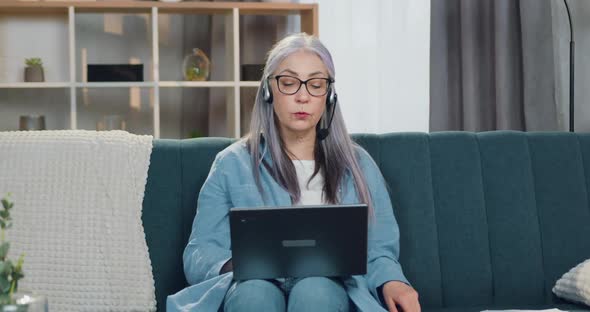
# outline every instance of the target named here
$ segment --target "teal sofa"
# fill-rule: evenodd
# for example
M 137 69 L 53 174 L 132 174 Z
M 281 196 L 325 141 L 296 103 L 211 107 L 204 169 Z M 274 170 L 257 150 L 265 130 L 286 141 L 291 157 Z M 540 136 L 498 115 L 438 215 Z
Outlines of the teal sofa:
M 526 308 L 559 308 L 563 310 L 585 310 L 589 307 L 567 303 L 552 295 L 551 289 L 562 274 L 590 256 L 590 134 L 554 133 L 528 133 L 508 131 L 477 133 L 466 132 L 367 134 L 353 135 L 354 140 L 367 149 L 379 166 L 387 182 L 401 234 L 401 261 L 405 274 L 419 293 L 423 311 L 479 311 L 485 309 Z M 216 154 L 235 140 L 225 138 L 203 138 L 186 140 L 155 140 L 150 165 L 143 207 L 143 219 L 155 280 L 158 311 L 165 311 L 166 296 L 188 286 L 183 273 L 182 253 L 188 239 L 197 204 L 197 196 Z

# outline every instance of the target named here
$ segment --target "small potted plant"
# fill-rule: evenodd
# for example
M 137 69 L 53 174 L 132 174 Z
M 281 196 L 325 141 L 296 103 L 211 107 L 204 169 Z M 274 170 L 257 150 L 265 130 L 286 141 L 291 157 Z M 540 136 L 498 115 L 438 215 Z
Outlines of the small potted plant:
M 18 281 L 24 277 L 24 274 L 22 269 L 24 260 L 24 254 L 20 256 L 18 260 L 14 263 L 7 257 L 10 245 L 5 236 L 6 230 L 12 226 L 10 211 L 14 205 L 10 200 L 10 193 L 5 197 L 1 200 L 3 210 L 2 208 L 0 211 L 0 311 L 6 311 L 5 307 L 10 306 L 14 306 L 15 308 L 9 311 L 27 311 L 28 304 L 24 302 L 19 302 L 17 293 L 18 287 Z
M 28 58 L 25 60 L 26 66 L 24 74 L 25 82 L 44 82 L 44 73 L 43 66 L 41 58 L 34 57 L 36 58 Z

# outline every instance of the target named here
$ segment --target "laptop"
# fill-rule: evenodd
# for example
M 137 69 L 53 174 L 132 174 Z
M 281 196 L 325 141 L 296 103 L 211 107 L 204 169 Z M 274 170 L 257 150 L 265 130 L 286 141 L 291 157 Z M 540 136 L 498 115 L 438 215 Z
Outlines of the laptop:
M 234 280 L 265 279 L 317 276 L 334 277 L 366 274 L 367 252 L 368 207 L 364 204 L 356 205 L 331 205 L 243 208 L 230 208 L 230 225 Z

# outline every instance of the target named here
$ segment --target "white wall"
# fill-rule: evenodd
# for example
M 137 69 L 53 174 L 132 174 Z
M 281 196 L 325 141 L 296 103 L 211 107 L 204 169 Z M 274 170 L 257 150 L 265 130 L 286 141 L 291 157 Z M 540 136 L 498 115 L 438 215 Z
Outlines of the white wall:
M 429 128 L 429 98 L 430 0 L 372 0 L 366 1 L 344 0 L 301 0 L 306 3 L 319 3 L 319 26 L 320 38 L 332 53 L 336 68 L 336 87 L 349 132 L 354 133 L 359 132 L 382 133 L 400 131 L 420 131 L 427 132 Z

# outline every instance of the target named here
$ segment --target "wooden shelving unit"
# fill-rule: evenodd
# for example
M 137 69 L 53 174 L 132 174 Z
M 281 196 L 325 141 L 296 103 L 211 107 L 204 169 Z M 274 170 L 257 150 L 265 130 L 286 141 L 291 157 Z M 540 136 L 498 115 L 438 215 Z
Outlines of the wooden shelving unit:
M 97 88 L 150 88 L 153 96 L 153 134 L 155 138 L 160 138 L 160 88 L 226 88 L 226 117 L 230 135 L 236 137 L 240 137 L 240 89 L 245 88 L 254 88 L 259 86 L 259 81 L 240 81 L 240 28 L 239 18 L 243 15 L 299 15 L 301 20 L 301 31 L 318 35 L 318 4 L 273 3 L 209 2 L 189 2 L 167 3 L 155 1 L 25 1 L 2 0 L 0 4 L 0 15 L 37 15 L 41 16 L 54 15 L 67 16 L 68 25 L 69 81 L 36 83 L 0 83 L 0 89 L 29 88 L 64 88 L 70 90 L 70 129 L 78 129 L 77 93 L 78 89 Z M 87 13 L 104 13 L 149 14 L 151 27 L 151 52 L 153 65 L 150 70 L 151 76 L 148 82 L 85 82 L 82 77 L 76 76 L 76 16 Z M 177 81 L 161 81 L 160 76 L 158 20 L 162 14 L 200 14 L 224 16 L 226 53 L 225 58 L 227 81 L 205 81 L 199 82 Z

